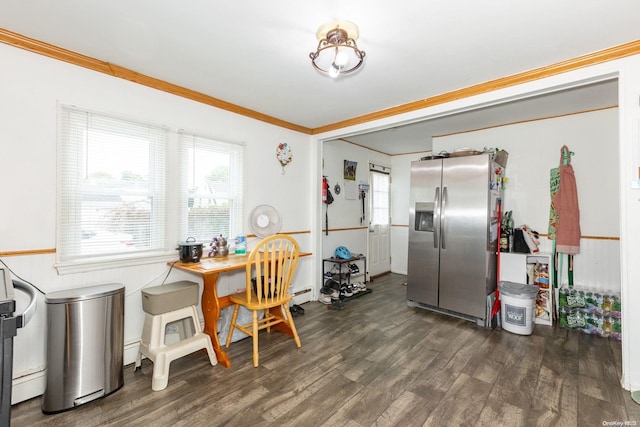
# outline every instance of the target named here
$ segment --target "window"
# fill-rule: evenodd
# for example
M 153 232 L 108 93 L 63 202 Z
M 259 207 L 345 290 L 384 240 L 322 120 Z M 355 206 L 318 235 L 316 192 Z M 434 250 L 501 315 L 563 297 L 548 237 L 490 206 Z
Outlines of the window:
M 227 237 L 234 237 L 242 233 L 243 203 L 243 183 L 244 145 L 222 142 L 196 135 L 181 133 L 179 138 L 183 159 L 184 182 L 186 183 L 186 195 L 184 205 L 187 213 L 186 230 L 187 236 L 203 242 L 209 242 L 213 237 L 221 234 Z
M 244 146 L 180 132 L 172 132 L 166 128 L 66 106 L 60 108 L 58 148 L 58 217 L 57 267 L 60 272 L 89 271 L 96 264 L 116 266 L 133 264 L 158 256 L 175 255 L 176 243 L 190 237 L 207 244 L 215 235 L 234 237 L 242 233 L 243 203 Z
M 128 257 L 168 250 L 166 223 L 166 152 L 169 132 L 164 128 L 80 110 L 63 105 L 60 112 L 58 167 L 58 262 L 118 256 Z
M 372 192 L 371 201 L 371 225 L 389 225 L 390 214 L 389 197 L 389 174 L 371 170 L 371 188 Z

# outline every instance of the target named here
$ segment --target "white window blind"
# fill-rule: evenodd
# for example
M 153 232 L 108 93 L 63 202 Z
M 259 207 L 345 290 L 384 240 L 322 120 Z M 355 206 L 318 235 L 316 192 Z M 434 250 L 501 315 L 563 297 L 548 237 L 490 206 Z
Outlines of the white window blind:
M 60 262 L 108 256 L 130 257 L 167 249 L 166 214 L 166 155 L 168 131 L 161 127 L 62 106 L 59 119 L 58 166 L 58 236 L 57 251 Z
M 179 139 L 183 158 L 184 183 L 186 183 L 185 208 L 187 213 L 186 236 L 207 243 L 215 236 L 235 237 L 243 232 L 242 222 L 243 218 L 243 187 L 244 165 L 244 145 L 218 141 L 208 138 L 182 132 Z

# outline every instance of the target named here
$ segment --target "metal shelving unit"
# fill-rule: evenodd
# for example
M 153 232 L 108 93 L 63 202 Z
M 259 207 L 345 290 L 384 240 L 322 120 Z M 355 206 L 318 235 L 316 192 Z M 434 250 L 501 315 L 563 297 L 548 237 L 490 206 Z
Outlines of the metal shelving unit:
M 367 267 L 366 256 L 361 255 L 359 256 L 353 256 L 348 259 L 333 257 L 323 259 L 323 269 L 322 273 L 323 277 L 322 279 L 324 284 L 324 280 L 331 279 L 336 280 L 336 275 L 338 278 L 338 282 L 342 283 L 351 284 L 352 278 L 357 277 L 364 276 L 364 283 L 367 283 Z M 334 274 L 331 278 L 325 276 L 327 263 L 338 265 L 339 274 Z M 352 274 L 348 265 L 355 262 L 363 262 L 363 269 L 358 273 Z M 356 293 L 349 297 L 340 297 L 344 301 L 353 299 L 372 292 L 369 287 L 367 290 Z M 343 274 L 343 267 L 346 263 L 346 270 Z

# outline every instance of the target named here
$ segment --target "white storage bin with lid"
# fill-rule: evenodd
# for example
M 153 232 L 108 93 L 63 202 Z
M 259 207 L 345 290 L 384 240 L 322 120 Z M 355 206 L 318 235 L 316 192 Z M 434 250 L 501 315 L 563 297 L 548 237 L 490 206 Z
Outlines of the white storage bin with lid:
M 502 328 L 513 333 L 523 335 L 530 335 L 534 329 L 535 303 L 538 290 L 538 287 L 534 285 L 503 281 L 499 283 L 499 289 L 501 304 L 501 316 Z

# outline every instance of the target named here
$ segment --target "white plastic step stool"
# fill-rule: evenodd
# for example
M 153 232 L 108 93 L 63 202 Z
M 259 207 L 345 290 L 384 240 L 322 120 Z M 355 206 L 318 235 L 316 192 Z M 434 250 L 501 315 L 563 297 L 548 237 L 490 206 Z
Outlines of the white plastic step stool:
M 154 363 L 152 381 L 152 390 L 157 391 L 166 389 L 168 382 L 170 362 L 201 349 L 206 349 L 210 360 L 211 365 L 217 365 L 217 360 L 212 345 L 210 337 L 202 332 L 197 312 L 197 307 L 199 287 L 197 283 L 186 281 L 182 281 L 143 289 L 142 294 L 142 302 L 145 318 L 141 340 L 140 349 L 135 364 L 135 369 L 140 368 L 142 355 L 146 356 Z M 193 334 L 188 334 L 183 331 L 187 328 L 178 328 L 181 332 L 179 341 L 170 344 L 166 343 L 166 328 L 169 323 L 191 319 Z

